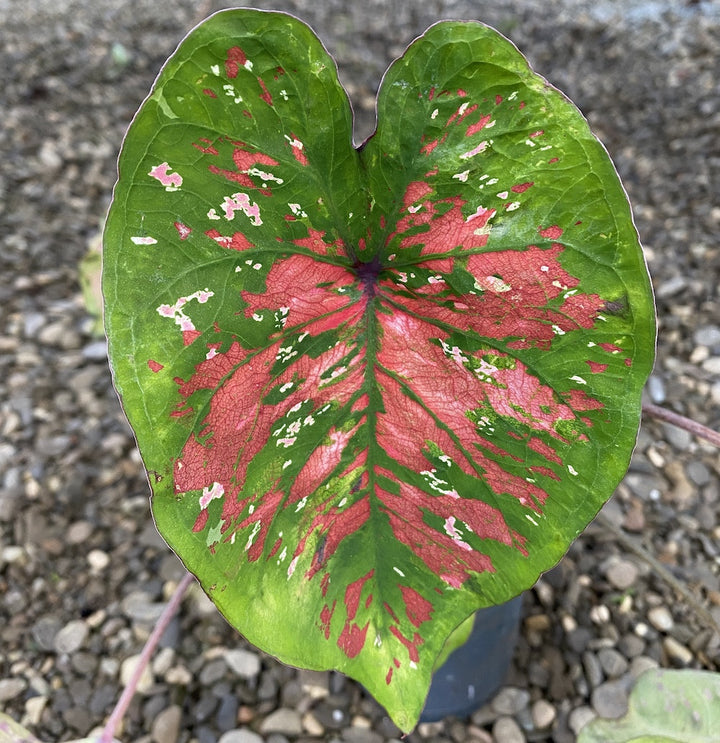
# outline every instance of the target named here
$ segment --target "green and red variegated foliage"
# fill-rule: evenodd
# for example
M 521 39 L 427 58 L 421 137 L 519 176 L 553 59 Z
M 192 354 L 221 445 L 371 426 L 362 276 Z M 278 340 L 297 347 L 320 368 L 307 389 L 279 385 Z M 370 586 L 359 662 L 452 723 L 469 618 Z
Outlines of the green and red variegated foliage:
M 627 468 L 639 423 L 640 392 L 652 365 L 655 323 L 650 285 L 625 193 L 606 153 L 574 106 L 532 71 L 513 45 L 482 23 L 444 22 L 432 27 L 387 70 L 378 96 L 378 129 L 360 149 L 352 144 L 352 112 L 332 59 L 306 25 L 285 14 L 235 9 L 217 14 L 194 30 L 169 60 L 128 131 L 104 239 L 106 321 L 114 378 L 150 476 L 157 527 L 229 621 L 260 648 L 295 666 L 339 669 L 363 683 L 404 731 L 414 727 L 423 706 L 435 660 L 450 632 L 477 608 L 506 601 L 528 587 L 558 560 L 610 495 Z

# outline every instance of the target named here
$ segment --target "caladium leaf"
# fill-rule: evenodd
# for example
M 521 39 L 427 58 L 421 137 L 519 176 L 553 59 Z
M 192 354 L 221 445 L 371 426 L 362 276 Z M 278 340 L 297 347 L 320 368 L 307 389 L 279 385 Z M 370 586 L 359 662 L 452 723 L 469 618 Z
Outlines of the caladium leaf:
M 104 239 L 106 320 L 114 378 L 150 476 L 156 525 L 230 622 L 254 643 L 288 663 L 315 669 L 338 668 L 363 683 L 405 731 L 413 727 L 421 711 L 435 661 L 450 633 L 477 608 L 511 599 L 557 561 L 614 490 L 627 466 L 638 428 L 640 392 L 653 362 L 654 316 L 650 284 L 624 192 L 606 153 L 574 106 L 532 71 L 513 45 L 480 22 L 443 22 L 428 29 L 386 73 L 378 97 L 378 130 L 361 148 L 352 147 L 352 113 L 332 59 L 306 25 L 285 14 L 235 9 L 213 16 L 190 34 L 167 63 L 128 132 Z

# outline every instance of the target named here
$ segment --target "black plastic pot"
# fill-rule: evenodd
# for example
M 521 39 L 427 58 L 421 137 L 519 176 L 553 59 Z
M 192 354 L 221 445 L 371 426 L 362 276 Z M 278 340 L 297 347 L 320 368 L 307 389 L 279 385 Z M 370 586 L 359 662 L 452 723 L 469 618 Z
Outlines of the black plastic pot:
M 523 598 L 519 596 L 507 603 L 482 609 L 476 613 L 474 627 L 466 643 L 451 653 L 444 665 L 434 674 L 431 686 L 420 721 L 431 722 L 440 720 L 448 716 L 467 717 L 486 702 L 490 700 L 502 685 L 512 660 L 518 634 Z

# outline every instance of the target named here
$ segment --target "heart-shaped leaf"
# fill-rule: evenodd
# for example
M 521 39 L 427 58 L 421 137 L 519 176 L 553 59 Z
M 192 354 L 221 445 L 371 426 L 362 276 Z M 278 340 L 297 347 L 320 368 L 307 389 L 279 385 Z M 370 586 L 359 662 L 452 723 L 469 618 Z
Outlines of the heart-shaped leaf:
M 306 25 L 285 14 L 236 9 L 215 15 L 192 32 L 171 57 L 128 132 L 104 238 L 106 321 L 115 380 L 152 481 L 154 515 L 159 529 L 231 623 L 259 647 L 296 666 L 340 669 L 365 684 L 404 731 L 413 727 L 421 711 L 435 660 L 449 634 L 477 608 L 513 598 L 556 562 L 599 509 L 625 472 L 638 428 L 640 392 L 653 362 L 654 316 L 649 281 L 624 191 L 607 155 L 573 105 L 532 71 L 512 44 L 481 23 L 444 22 L 431 27 L 387 72 L 378 95 L 378 130 L 361 149 L 352 147 L 352 113 L 332 59 Z

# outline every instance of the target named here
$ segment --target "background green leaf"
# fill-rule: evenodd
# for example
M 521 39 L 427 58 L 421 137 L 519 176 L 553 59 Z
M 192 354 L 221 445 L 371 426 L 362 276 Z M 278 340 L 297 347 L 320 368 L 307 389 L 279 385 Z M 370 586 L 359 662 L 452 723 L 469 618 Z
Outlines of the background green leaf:
M 717 740 L 720 727 L 720 675 L 712 672 L 686 669 L 679 670 L 651 669 L 641 675 L 629 696 L 628 711 L 622 718 L 615 720 L 597 718 L 583 727 L 578 736 L 578 743 L 712 743 Z

